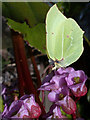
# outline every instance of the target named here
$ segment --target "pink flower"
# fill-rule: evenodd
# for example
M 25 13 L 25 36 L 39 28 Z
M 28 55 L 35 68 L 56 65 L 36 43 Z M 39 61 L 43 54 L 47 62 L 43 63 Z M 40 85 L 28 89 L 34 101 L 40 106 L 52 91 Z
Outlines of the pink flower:
M 41 109 L 37 103 L 36 104 L 35 99 L 33 95 L 32 94 L 30 95 L 24 95 L 24 96 L 19 99 L 21 100 L 17 100 L 13 102 L 12 103 L 9 108 L 4 110 L 2 118 L 3 117 L 4 118 L 9 118 L 7 119 L 14 118 L 31 118 L 29 119 L 35 118 L 39 118 L 39 117 L 41 114 Z
M 60 105 L 65 113 L 70 114 L 74 113 L 76 110 L 76 104 L 72 98 L 68 96 L 65 96 L 63 99 L 55 103 L 58 105 Z
M 68 75 L 69 76 L 65 78 L 67 83 L 67 85 L 71 90 L 75 97 L 78 97 L 83 96 L 87 93 L 87 89 L 85 85 L 86 79 L 87 81 L 87 77 L 84 72 L 85 71 L 79 70 L 77 71 L 73 71 Z

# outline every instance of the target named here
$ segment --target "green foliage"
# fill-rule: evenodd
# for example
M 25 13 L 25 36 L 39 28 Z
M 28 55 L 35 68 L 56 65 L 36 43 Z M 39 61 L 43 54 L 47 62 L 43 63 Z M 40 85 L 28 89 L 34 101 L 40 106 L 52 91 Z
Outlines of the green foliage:
M 9 25 L 11 29 L 13 29 L 18 32 L 23 34 L 24 38 L 24 40 L 28 41 L 29 42 L 31 46 L 33 46 L 39 50 L 43 53 L 45 54 L 46 53 L 45 44 L 45 24 L 43 23 L 41 23 L 37 25 L 32 28 L 29 27 L 26 23 L 27 22 L 22 23 L 16 22 L 8 18 L 8 25 Z
M 90 87 L 87 94 L 87 99 L 90 104 Z
M 0 95 L 0 112 L 3 112 L 4 108 L 2 97 Z
M 84 33 L 77 23 L 72 18 L 68 18 L 68 19 L 59 11 L 56 5 L 54 5 L 49 11 L 46 18 L 46 28 L 47 36 L 46 34 L 47 43 L 46 41 L 47 45 L 47 51 L 50 58 L 55 61 L 56 60 L 60 61 L 58 62 L 60 63 L 55 65 L 58 65 L 55 67 L 61 67 L 59 66 L 64 67 L 68 66 L 78 60 L 81 55 L 83 51 L 83 33 Z
M 27 21 L 30 26 L 32 27 L 37 24 L 41 22 L 44 22 L 46 14 L 49 8 L 49 7 L 46 3 L 40 2 L 7 2 L 5 3 L 4 1 L 2 8 L 2 12 L 3 16 L 10 18 L 13 20 L 20 22 L 22 22 Z
M 45 46 L 45 27 L 44 23 L 46 14 L 49 8 L 49 7 L 46 3 L 40 2 L 4 2 L 2 8 L 2 12 L 3 16 L 7 17 L 8 19 L 8 25 L 10 25 L 10 27 L 16 31 L 21 33 L 22 35 L 23 33 L 24 39 L 25 40 L 27 40 L 30 44 L 32 46 L 36 48 L 41 51 L 41 52 L 45 54 L 46 53 Z M 29 24 L 28 26 L 26 23 L 26 22 Z

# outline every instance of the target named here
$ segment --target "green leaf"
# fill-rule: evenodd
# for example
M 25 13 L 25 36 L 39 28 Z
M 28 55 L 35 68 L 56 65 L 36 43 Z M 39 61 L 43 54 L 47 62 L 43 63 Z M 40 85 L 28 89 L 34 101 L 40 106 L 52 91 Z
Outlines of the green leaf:
M 60 67 L 64 67 L 68 66 L 78 60 L 81 55 L 83 51 L 83 33 L 84 33 L 77 23 L 76 22 L 76 21 L 71 18 L 66 18 L 58 9 L 56 5 L 56 4 L 53 6 L 52 6 L 47 14 L 46 21 L 46 34 L 47 32 L 46 38 L 47 42 L 46 42 L 47 47 L 47 51 L 50 58 L 55 61 L 58 60 L 59 64 L 57 63 L 56 65 Z
M 90 87 L 87 94 L 87 99 L 90 104 Z
M 41 51 L 41 52 L 45 54 L 46 53 L 45 44 L 45 24 L 41 23 L 32 28 L 29 27 L 26 23 L 27 22 L 22 23 L 16 22 L 8 18 L 7 21 L 8 19 L 8 24 L 11 29 L 13 29 L 18 32 L 22 34 L 23 34 L 24 38 L 24 40 L 28 41 L 30 45 L 36 48 Z
M 45 3 L 43 2 L 30 2 L 28 3 L 32 10 L 39 24 L 39 22 L 45 22 L 45 18 L 48 11 L 50 7 Z
M 5 4 L 7 7 L 8 8 L 4 10 L 8 11 L 6 10 L 11 11 L 9 13 L 11 17 L 9 17 L 17 21 L 22 21 L 27 20 L 29 22 L 30 26 L 32 26 L 37 23 L 37 21 L 35 17 L 35 15 L 34 15 L 32 10 L 27 2 L 9 2 L 5 3 L 2 4 Z M 32 19 L 30 22 L 30 17 Z M 5 15 L 5 11 L 3 14 Z M 8 17 L 7 15 L 6 17 Z
M 2 97 L 0 95 L 0 112 L 3 112 L 4 108 Z
M 10 17 L 10 12 L 6 5 L 7 4 L 2 3 L 2 14 L 5 16 Z
M 4 4 L 3 2 L 3 7 L 1 8 L 3 8 L 2 12 L 5 17 L 8 17 L 16 21 L 21 22 L 27 21 L 30 26 L 32 27 L 37 24 L 41 22 L 44 22 L 46 14 L 49 8 L 49 7 L 46 3 L 38 2 L 34 3 L 36 2 L 5 2 Z

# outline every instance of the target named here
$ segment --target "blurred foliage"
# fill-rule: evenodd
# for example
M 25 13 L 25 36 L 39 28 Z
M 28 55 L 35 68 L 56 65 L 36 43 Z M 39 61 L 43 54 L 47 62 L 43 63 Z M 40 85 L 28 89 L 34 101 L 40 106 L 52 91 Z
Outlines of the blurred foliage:
M 87 99 L 90 104 L 90 86 L 87 94 Z
M 3 101 L 1 95 L 0 97 L 0 111 L 1 113 L 4 109 Z
M 6 22 L 6 18 L 4 17 L 2 17 L 2 27 L 3 25 L 2 30 L 2 49 L 13 48 L 12 39 L 11 35 L 11 31 Z
M 80 16 L 80 13 L 85 7 L 87 3 L 79 2 L 60 2 L 62 3 L 57 3 L 58 6 L 60 10 L 63 10 L 65 16 L 66 15 L 68 17 L 74 17 L 74 18 L 78 16 L 79 14 Z

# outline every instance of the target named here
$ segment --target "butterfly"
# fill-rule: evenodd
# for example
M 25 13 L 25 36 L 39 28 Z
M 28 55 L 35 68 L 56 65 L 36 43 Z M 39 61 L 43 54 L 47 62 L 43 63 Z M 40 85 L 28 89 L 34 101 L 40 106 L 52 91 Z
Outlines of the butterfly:
M 77 23 L 74 19 L 70 18 L 66 18 L 59 10 L 56 4 L 52 6 L 49 10 L 46 17 L 46 45 L 47 53 L 49 58 L 54 61 L 55 68 L 60 67 L 66 67 L 77 61 L 83 52 L 84 48 L 83 47 L 83 36 L 84 32 Z

